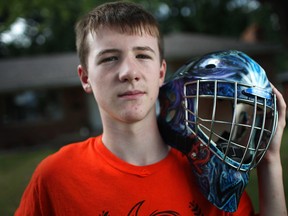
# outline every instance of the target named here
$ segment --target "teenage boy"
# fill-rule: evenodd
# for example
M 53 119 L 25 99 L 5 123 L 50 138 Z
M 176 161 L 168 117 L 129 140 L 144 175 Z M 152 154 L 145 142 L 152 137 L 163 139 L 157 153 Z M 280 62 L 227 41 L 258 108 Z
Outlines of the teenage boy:
M 78 143 L 71 144 L 64 147 L 59 151 L 45 159 L 37 168 L 24 194 L 19 207 L 15 215 L 47 216 L 56 215 L 114 216 L 122 215 L 218 215 L 254 215 L 252 205 L 247 194 L 243 194 L 238 210 L 234 214 L 222 212 L 206 200 L 201 194 L 193 177 L 187 158 L 176 150 L 171 148 L 163 142 L 157 127 L 155 104 L 158 96 L 159 88 L 163 83 L 166 71 L 166 63 L 163 57 L 163 47 L 158 25 L 154 17 L 140 7 L 132 3 L 121 2 L 109 3 L 98 6 L 79 21 L 76 26 L 77 49 L 80 60 L 78 72 L 84 90 L 88 93 L 92 92 L 99 107 L 103 128 L 103 134 Z M 282 177 L 282 171 L 279 153 L 282 134 L 285 124 L 285 103 L 280 93 L 275 89 L 279 103 L 279 118 L 278 129 L 272 144 L 265 157 L 258 169 L 260 186 L 260 203 L 261 215 L 284 215 L 286 211 Z

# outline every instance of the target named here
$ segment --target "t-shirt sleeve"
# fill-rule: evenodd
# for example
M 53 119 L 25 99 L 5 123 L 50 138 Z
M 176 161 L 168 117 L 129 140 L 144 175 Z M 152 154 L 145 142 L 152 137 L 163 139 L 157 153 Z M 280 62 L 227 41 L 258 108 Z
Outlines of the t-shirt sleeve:
M 54 215 L 52 214 L 54 213 L 50 212 L 52 208 L 51 208 L 49 200 L 48 190 L 45 186 L 45 181 L 42 179 L 45 179 L 45 173 L 47 162 L 47 158 L 46 158 L 38 165 L 32 176 L 30 181 L 25 190 L 23 194 L 19 205 L 15 212 L 14 216 L 43 216 Z
M 240 201 L 237 211 L 232 215 L 235 216 L 255 216 L 255 214 L 252 202 L 251 201 L 251 200 L 246 191 L 245 190 L 240 200 Z
M 35 171 L 30 181 L 23 194 L 21 199 L 20 204 L 14 215 L 15 216 L 23 216 L 21 215 L 30 216 L 37 216 L 35 215 L 42 216 L 41 211 L 39 195 L 39 190 L 37 173 Z

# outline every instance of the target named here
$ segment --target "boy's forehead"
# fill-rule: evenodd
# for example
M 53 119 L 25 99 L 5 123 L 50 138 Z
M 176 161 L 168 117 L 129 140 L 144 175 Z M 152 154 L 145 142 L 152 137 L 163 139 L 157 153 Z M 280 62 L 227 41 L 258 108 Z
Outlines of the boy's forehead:
M 124 33 L 119 31 L 116 29 L 112 29 L 104 27 L 97 31 L 97 32 L 93 31 L 89 32 L 87 36 L 87 41 L 89 46 L 92 46 L 96 44 L 100 45 L 106 45 L 113 46 L 117 45 L 121 46 L 126 40 L 126 42 L 130 42 L 129 45 L 133 42 L 142 44 L 142 45 L 157 46 L 158 46 L 158 38 L 151 35 L 147 33 L 143 33 L 139 32 L 139 34 L 135 33 L 135 34 Z M 121 38 L 121 40 L 118 39 Z

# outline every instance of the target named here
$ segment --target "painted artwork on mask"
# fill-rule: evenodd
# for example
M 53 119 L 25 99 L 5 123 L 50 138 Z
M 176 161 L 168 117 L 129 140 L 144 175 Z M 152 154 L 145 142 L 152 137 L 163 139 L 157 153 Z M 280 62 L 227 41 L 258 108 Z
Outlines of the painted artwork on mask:
M 236 211 L 242 194 L 249 180 L 249 171 L 257 166 L 265 154 L 276 130 L 277 115 L 276 97 L 272 92 L 272 88 L 264 70 L 258 63 L 242 52 L 234 50 L 229 50 L 211 53 L 190 61 L 175 72 L 171 78 L 161 87 L 159 95 L 160 111 L 158 118 L 159 129 L 166 143 L 187 155 L 199 184 L 201 190 L 207 199 L 220 209 L 229 212 Z

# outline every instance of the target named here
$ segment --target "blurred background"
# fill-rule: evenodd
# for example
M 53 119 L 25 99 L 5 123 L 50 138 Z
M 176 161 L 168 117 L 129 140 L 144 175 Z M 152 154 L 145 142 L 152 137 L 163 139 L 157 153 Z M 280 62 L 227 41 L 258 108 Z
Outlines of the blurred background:
M 49 0 L 1 0 L 0 5 L 0 216 L 12 215 L 19 203 L 22 194 L 37 164 L 46 156 L 56 151 L 62 146 L 101 133 L 102 129 L 97 106 L 92 96 L 84 93 L 77 75 L 78 60 L 75 47 L 74 23 L 83 14 L 99 4 L 108 1 L 92 0 Z M 265 70 L 269 79 L 282 93 L 287 103 L 288 96 L 288 1 L 284 0 L 155 0 L 146 1 L 134 0 L 155 15 L 159 22 L 164 35 L 165 55 L 168 65 L 168 76 L 189 59 L 193 57 L 217 50 L 236 49 L 245 52 L 259 63 Z M 252 171 L 248 190 L 257 211 L 258 205 L 256 172 Z M 288 132 L 286 128 L 281 152 L 284 170 L 288 169 Z M 288 182 L 287 175 L 284 171 L 285 193 L 287 198 Z

